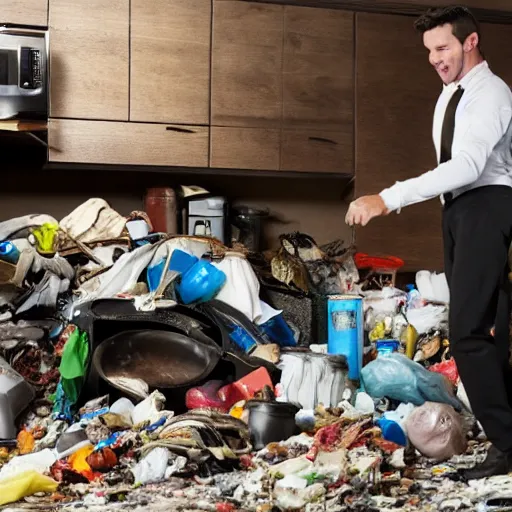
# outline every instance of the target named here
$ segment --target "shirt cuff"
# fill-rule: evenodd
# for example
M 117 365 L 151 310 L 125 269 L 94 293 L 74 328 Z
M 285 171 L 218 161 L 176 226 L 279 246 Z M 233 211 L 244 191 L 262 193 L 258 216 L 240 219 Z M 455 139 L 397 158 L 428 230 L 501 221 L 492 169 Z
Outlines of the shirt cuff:
M 400 212 L 401 206 L 401 196 L 398 184 L 392 185 L 392 187 L 385 189 L 379 194 L 385 204 L 387 208 L 390 212 L 395 211 Z

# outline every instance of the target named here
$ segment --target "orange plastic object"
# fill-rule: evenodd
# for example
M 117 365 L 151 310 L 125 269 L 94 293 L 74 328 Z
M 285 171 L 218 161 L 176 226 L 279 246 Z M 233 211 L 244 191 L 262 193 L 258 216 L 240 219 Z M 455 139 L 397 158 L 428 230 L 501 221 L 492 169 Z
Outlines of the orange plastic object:
M 358 269 L 363 269 L 396 270 L 404 266 L 404 261 L 397 257 L 392 256 L 382 257 L 370 256 L 364 253 L 355 253 L 354 260 L 356 265 Z
M 91 481 L 94 477 L 93 472 L 90 466 L 87 461 L 88 456 L 94 451 L 94 447 L 90 445 L 84 447 L 80 449 L 69 457 L 68 461 L 71 466 L 73 470 L 82 475 Z
M 33 434 L 29 431 L 25 430 L 21 430 L 17 437 L 17 444 L 19 451 L 20 455 L 30 454 L 34 449 L 35 441 Z

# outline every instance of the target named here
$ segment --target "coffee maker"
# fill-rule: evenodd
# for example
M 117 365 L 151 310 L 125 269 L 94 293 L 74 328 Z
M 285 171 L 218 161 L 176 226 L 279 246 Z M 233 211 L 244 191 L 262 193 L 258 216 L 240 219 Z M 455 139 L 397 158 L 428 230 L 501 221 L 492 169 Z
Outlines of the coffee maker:
M 184 233 L 191 235 L 213 237 L 225 244 L 229 242 L 229 237 L 227 232 L 228 226 L 228 203 L 225 197 L 217 196 L 209 196 L 205 197 L 192 197 L 186 200 L 186 205 L 184 209 Z

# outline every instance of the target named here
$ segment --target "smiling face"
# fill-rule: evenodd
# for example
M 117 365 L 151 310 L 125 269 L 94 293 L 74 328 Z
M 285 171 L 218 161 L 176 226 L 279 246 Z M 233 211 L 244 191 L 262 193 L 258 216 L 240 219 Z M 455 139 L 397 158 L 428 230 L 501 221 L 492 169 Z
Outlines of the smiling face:
M 429 60 L 436 70 L 443 82 L 447 84 L 460 80 L 464 73 L 465 53 L 463 44 L 454 36 L 451 24 L 445 24 L 426 31 L 423 36 L 423 41 L 425 46 L 429 51 Z

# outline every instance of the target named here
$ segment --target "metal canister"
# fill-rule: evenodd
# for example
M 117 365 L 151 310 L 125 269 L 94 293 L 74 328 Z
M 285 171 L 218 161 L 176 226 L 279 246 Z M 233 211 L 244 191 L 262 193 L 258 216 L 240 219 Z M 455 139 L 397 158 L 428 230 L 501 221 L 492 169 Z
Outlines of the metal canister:
M 154 232 L 166 233 L 172 235 L 178 234 L 177 207 L 177 200 L 175 191 L 171 188 L 167 187 L 148 188 L 144 200 L 144 208 L 152 223 Z

